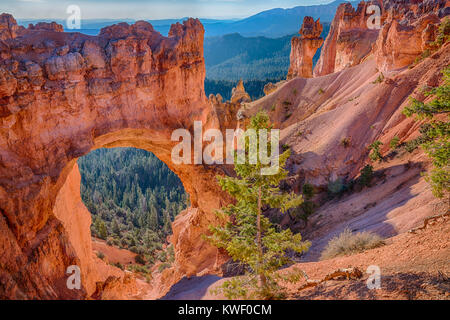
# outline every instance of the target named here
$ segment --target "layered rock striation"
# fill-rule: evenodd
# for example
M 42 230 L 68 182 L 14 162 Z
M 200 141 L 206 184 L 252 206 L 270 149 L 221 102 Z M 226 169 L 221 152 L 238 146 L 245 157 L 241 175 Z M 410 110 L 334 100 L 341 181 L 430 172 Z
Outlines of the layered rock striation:
M 368 22 L 373 13 L 368 8 L 372 5 L 378 5 L 381 11 L 382 5 L 380 1 L 372 1 L 366 2 L 362 1 L 355 10 L 351 3 L 343 3 L 338 8 L 334 19 L 331 25 L 329 33 L 322 48 L 320 57 L 314 69 L 314 77 L 322 76 L 339 71 L 358 64 L 371 52 L 373 44 L 378 37 L 379 29 L 369 29 Z
M 395 0 L 373 0 L 368 2 L 363 1 L 359 3 L 356 9 L 349 3 L 344 3 L 339 6 L 327 37 L 322 48 L 320 57 L 313 71 L 315 77 L 331 74 L 359 64 L 371 55 L 374 55 L 380 70 L 387 71 L 399 69 L 409 65 L 425 50 L 429 49 L 436 36 L 437 26 L 443 18 L 450 14 L 450 9 L 446 0 L 417 0 L 413 1 Z
M 305 17 L 301 28 L 299 32 L 301 36 L 299 37 L 293 37 L 291 41 L 290 66 L 287 77 L 287 80 L 297 77 L 310 78 L 313 76 L 313 58 L 316 52 L 322 45 L 324 41 L 320 36 L 323 30 L 323 28 L 319 18 L 316 22 L 312 17 Z
M 386 9 L 386 18 L 373 50 L 378 66 L 381 71 L 389 71 L 403 68 L 411 64 L 426 50 L 431 50 L 437 35 L 438 26 L 443 18 L 450 14 L 446 0 L 435 0 L 433 1 L 422 1 L 404 2 L 386 1 L 384 5 Z

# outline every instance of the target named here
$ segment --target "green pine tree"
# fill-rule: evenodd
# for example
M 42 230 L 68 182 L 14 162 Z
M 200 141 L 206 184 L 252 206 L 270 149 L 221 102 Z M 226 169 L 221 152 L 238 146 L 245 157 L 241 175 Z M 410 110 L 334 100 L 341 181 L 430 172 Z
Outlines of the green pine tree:
M 165 234 L 170 234 L 172 229 L 171 228 L 171 220 L 170 216 L 169 211 L 165 210 L 164 209 L 163 218 L 164 223 L 163 230 Z
M 98 217 L 97 217 L 94 224 L 95 229 L 98 236 L 100 238 L 104 240 L 106 240 L 106 239 L 108 235 L 107 229 L 105 223 Z
M 115 220 L 114 218 L 112 225 L 112 232 L 118 236 L 122 235 L 121 234 L 121 231 L 119 225 L 116 218 Z
M 278 187 L 279 183 L 287 176 L 287 172 L 284 168 L 291 151 L 287 150 L 279 156 L 279 163 L 280 167 L 277 173 L 273 175 L 261 175 L 261 169 L 269 166 L 262 164 L 258 156 L 257 164 L 235 164 L 235 171 L 238 177 L 218 177 L 220 187 L 236 199 L 236 203 L 223 208 L 217 213 L 224 223 L 217 226 L 210 226 L 211 235 L 206 237 L 211 243 L 227 252 L 233 260 L 246 266 L 247 272 L 246 276 L 233 278 L 225 282 L 220 289 L 227 298 L 275 298 L 279 288 L 276 282 L 277 277 L 276 272 L 280 267 L 292 262 L 291 258 L 287 255 L 287 251 L 304 252 L 309 248 L 309 242 L 303 242 L 300 234 L 293 234 L 290 229 L 279 231 L 262 213 L 262 209 L 266 207 L 277 208 L 284 212 L 291 208 L 300 206 L 303 201 L 302 196 L 282 193 Z M 272 129 L 266 113 L 259 113 L 251 119 L 249 129 L 255 129 L 257 133 L 257 141 L 259 141 L 259 129 Z M 249 153 L 249 140 L 245 140 L 245 149 L 247 156 Z
M 149 214 L 149 227 L 153 230 L 157 230 L 159 226 L 159 221 L 158 214 L 157 210 L 153 204 L 151 204 Z
M 439 198 L 448 197 L 448 203 L 450 203 L 450 110 L 450 67 L 446 67 L 442 72 L 443 76 L 443 85 L 429 90 L 425 93 L 426 97 L 433 97 L 433 99 L 428 103 L 412 98 L 410 105 L 403 110 L 404 115 L 411 117 L 415 115 L 417 120 L 427 120 L 427 122 L 421 126 L 421 145 L 424 150 L 432 160 L 433 168 L 425 177 L 431 186 L 433 194 Z

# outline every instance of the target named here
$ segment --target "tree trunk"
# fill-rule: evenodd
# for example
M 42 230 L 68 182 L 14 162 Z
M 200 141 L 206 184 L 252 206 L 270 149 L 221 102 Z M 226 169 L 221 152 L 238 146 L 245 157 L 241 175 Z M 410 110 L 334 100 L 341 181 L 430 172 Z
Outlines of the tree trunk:
M 257 239 L 258 251 L 259 257 L 258 256 L 259 271 L 258 269 L 260 284 L 261 288 L 266 286 L 266 278 L 264 274 L 261 269 L 262 268 L 263 252 L 262 248 L 261 231 L 261 197 L 262 199 L 261 190 L 261 185 L 258 190 L 258 201 L 257 222 Z

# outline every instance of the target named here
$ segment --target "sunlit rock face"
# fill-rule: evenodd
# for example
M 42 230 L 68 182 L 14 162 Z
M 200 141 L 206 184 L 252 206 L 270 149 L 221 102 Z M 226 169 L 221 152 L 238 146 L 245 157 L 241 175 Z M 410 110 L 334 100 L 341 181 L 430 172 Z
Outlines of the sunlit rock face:
M 327 37 L 321 51 L 321 56 L 314 69 L 313 73 L 315 77 L 327 75 L 359 64 L 373 54 L 377 61 L 380 70 L 388 71 L 404 67 L 412 63 L 418 55 L 422 53 L 424 49 L 428 48 L 436 33 L 437 25 L 442 19 L 450 14 L 448 1 L 444 0 L 374 0 L 370 1 L 361 1 L 356 9 L 349 3 L 344 3 L 339 6 Z M 378 6 L 380 17 L 378 22 L 374 18 L 375 12 L 372 6 Z
M 232 89 L 232 95 L 230 101 L 232 103 L 237 104 L 249 102 L 251 101 L 251 99 L 249 95 L 246 91 L 243 82 L 243 80 L 240 80 L 237 85 L 237 86 Z
M 90 222 L 83 210 L 76 180 L 78 169 L 74 167 L 77 158 L 96 148 L 104 147 L 131 146 L 151 151 L 179 176 L 190 196 L 192 208 L 183 213 L 174 224 L 174 241 L 176 261 L 170 281 L 175 282 L 182 276 L 218 271 L 225 258 L 202 240 L 202 235 L 215 218 L 214 211 L 227 201 L 214 179 L 219 170 L 197 165 L 175 165 L 171 160 L 171 149 L 179 141 L 170 141 L 173 130 L 183 128 L 191 130 L 195 120 L 202 121 L 204 130 L 219 127 L 220 120 L 204 93 L 203 27 L 199 21 L 192 19 L 173 25 L 167 38 L 155 31 L 149 23 L 141 21 L 131 25 L 122 23 L 102 29 L 99 36 L 60 32 L 63 28 L 56 24 L 37 24 L 26 29 L 18 26 L 12 16 L 4 14 L 0 17 L 0 243 L 2 254 L 0 258 L 0 298 L 81 298 L 90 296 L 96 288 L 95 281 L 103 281 L 104 277 L 82 276 L 82 290 L 68 290 L 66 286 L 66 268 L 72 264 L 95 270 L 89 254 Z M 57 201 L 58 195 L 64 198 L 66 205 Z M 234 126 L 232 116 L 226 123 Z M 67 190 L 73 190 L 72 198 Z
M 448 7 L 448 1 L 442 0 L 435 0 L 433 1 L 416 1 L 406 2 L 385 1 L 386 14 L 386 18 L 373 50 L 378 66 L 381 71 L 387 71 L 399 69 L 407 66 L 414 62 L 422 53 L 424 50 L 431 49 L 433 43 L 436 38 L 439 24 L 450 12 Z
M 365 56 L 369 54 L 372 48 L 372 44 L 376 41 L 379 31 L 376 29 L 369 29 L 367 22 L 371 14 L 367 13 L 369 6 L 373 4 L 379 5 L 381 11 L 382 6 L 380 1 L 372 1 L 366 2 L 362 1 L 355 10 L 350 3 L 344 3 L 339 6 L 327 37 L 323 46 L 319 60 L 314 69 L 314 76 L 321 76 L 336 72 L 355 65 L 359 64 Z
M 297 77 L 310 78 L 314 75 L 312 73 L 313 69 L 313 58 L 316 52 L 322 45 L 324 41 L 320 36 L 323 30 L 323 27 L 319 20 L 315 21 L 312 17 L 305 17 L 301 28 L 299 32 L 301 36 L 299 37 L 293 37 L 291 41 L 290 66 L 287 77 L 288 80 Z

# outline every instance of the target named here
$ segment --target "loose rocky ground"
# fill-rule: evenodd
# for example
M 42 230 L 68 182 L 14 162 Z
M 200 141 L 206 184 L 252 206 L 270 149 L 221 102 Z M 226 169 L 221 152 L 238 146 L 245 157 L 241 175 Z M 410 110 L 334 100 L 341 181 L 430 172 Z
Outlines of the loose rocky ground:
M 405 299 L 450 299 L 450 216 L 445 216 L 432 222 L 423 230 L 419 230 L 414 233 L 404 233 L 387 240 L 385 246 L 358 254 L 322 261 L 298 263 L 283 271 L 283 273 L 302 270 L 306 273 L 310 280 L 321 280 L 327 275 L 340 269 L 355 268 L 361 269 L 363 276 L 358 280 L 332 280 L 323 282 L 316 286 L 300 290 L 307 282 L 304 278 L 297 283 L 288 285 L 288 299 L 369 299 L 373 300 L 386 299 L 390 300 Z M 369 290 L 366 283 L 369 275 L 366 271 L 371 264 L 379 267 L 381 271 L 381 289 Z M 201 295 L 201 299 L 216 299 L 224 297 L 211 294 L 210 290 L 220 285 L 225 280 L 219 280 L 210 286 L 205 294 Z M 192 294 L 184 295 L 178 287 L 178 293 L 170 297 L 174 299 L 189 299 Z M 192 285 L 185 280 L 185 289 L 192 291 Z M 205 292 L 202 286 L 200 292 Z M 200 282 L 195 279 L 193 283 Z

